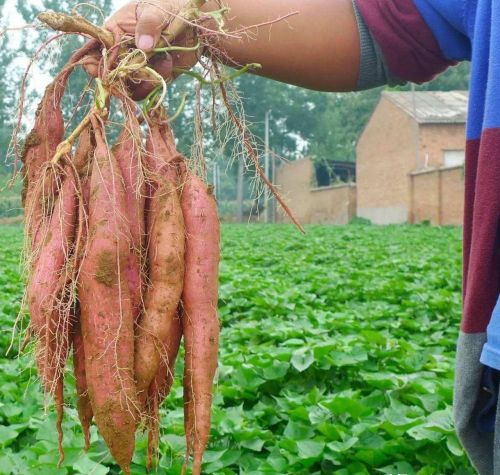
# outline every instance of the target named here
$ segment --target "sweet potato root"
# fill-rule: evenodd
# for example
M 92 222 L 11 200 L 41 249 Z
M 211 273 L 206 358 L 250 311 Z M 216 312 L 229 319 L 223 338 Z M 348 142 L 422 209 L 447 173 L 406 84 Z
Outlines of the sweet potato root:
M 24 188 L 22 196 L 27 220 L 26 231 L 33 250 L 48 230 L 46 225 L 43 233 L 40 229 L 45 217 L 51 213 L 54 202 L 54 195 L 56 188 L 55 178 L 53 174 L 42 175 L 43 167 L 53 156 L 64 135 L 64 122 L 61 107 L 62 94 L 64 89 L 59 76 L 47 88 L 37 110 L 34 128 L 26 137 L 22 159 L 24 164 L 23 171 Z
M 88 51 L 87 45 L 73 55 L 66 66 L 47 87 L 43 97 L 37 109 L 34 127 L 25 139 L 24 148 L 22 155 L 23 169 L 23 183 L 22 202 L 25 209 L 27 236 L 32 249 L 34 250 L 47 233 L 48 221 L 45 217 L 50 216 L 54 202 L 54 193 L 58 190 L 54 174 L 43 175 L 44 167 L 53 156 L 64 137 L 65 127 L 64 120 L 61 108 L 61 103 L 70 75 Z
M 73 366 L 77 396 L 77 409 L 82 428 L 84 434 L 85 450 L 88 450 L 90 446 L 90 427 L 93 416 L 93 412 L 88 392 L 88 389 L 85 366 L 85 353 L 80 318 L 81 319 L 79 306 L 75 312 L 75 322 L 72 334 L 73 358 Z M 81 182 L 81 196 L 79 201 L 80 217 L 83 217 L 78 224 L 78 231 L 81 235 L 82 245 L 79 251 L 81 255 L 75 256 L 76 261 L 75 265 L 79 268 L 82 259 L 85 254 L 85 243 L 87 239 L 88 231 L 85 220 L 88 215 L 90 194 L 90 175 L 91 161 L 94 155 L 95 147 L 92 127 L 88 126 L 80 136 L 74 159 L 74 166 L 79 175 Z
M 163 344 L 160 364 L 156 376 L 151 384 L 148 392 L 147 409 L 147 425 L 149 429 L 148 440 L 147 466 L 148 470 L 152 470 L 153 460 L 158 450 L 159 440 L 160 418 L 159 409 L 164 400 L 168 397 L 174 381 L 175 367 L 182 337 L 182 325 L 180 315 L 176 315 L 173 320 L 167 339 Z
M 88 450 L 90 446 L 90 426 L 93 416 L 92 406 L 89 397 L 85 366 L 85 353 L 83 341 L 83 337 L 80 322 L 78 321 L 74 329 L 72 342 L 73 348 L 73 362 L 77 396 L 77 408 L 84 435 L 85 445 L 85 450 Z M 79 320 L 80 316 L 78 311 L 77 318 Z
M 27 296 L 30 313 L 30 326 L 37 338 L 37 365 L 45 392 L 55 397 L 58 416 L 57 427 L 59 434 L 60 451 L 62 456 L 62 422 L 64 402 L 63 389 L 64 369 L 68 352 L 72 312 L 70 297 L 66 292 L 71 279 L 71 274 L 66 264 L 72 249 L 75 234 L 77 211 L 77 195 L 75 177 L 70 172 L 66 177 L 56 201 L 44 241 L 27 289 Z
M 187 442 L 187 457 L 193 452 L 193 475 L 200 474 L 203 454 L 208 441 L 210 429 L 212 394 L 212 386 L 216 371 L 220 328 L 217 314 L 218 294 L 218 268 L 220 257 L 220 227 L 215 200 L 209 189 L 197 176 L 186 173 L 181 200 L 186 229 L 186 264 L 185 281 L 182 298 L 183 304 L 183 331 L 185 346 L 184 400 L 185 408 L 185 427 Z
M 113 456 L 124 472 L 130 474 L 130 465 L 134 450 L 137 404 L 133 370 L 134 366 L 134 330 L 133 311 L 127 281 L 124 275 L 128 260 L 131 238 L 126 216 L 126 197 L 123 179 L 113 154 L 108 150 L 102 125 L 97 120 L 93 123 L 96 147 L 91 180 L 91 194 L 89 208 L 89 233 L 86 253 L 82 265 L 78 290 L 80 303 L 87 385 L 96 423 Z
M 135 370 L 139 400 L 143 406 L 148 394 L 148 390 L 158 370 L 163 342 L 167 340 L 183 288 L 185 239 L 184 234 L 184 223 L 177 185 L 177 167 L 172 162 L 177 155 L 172 135 L 163 135 L 159 118 L 153 118 L 149 123 L 150 131 L 146 142 L 147 153 L 146 158 L 148 177 L 146 208 L 147 234 L 147 266 L 149 277 L 148 288 L 145 295 L 144 313 L 138 324 L 136 345 Z
M 140 126 L 136 118 L 129 113 L 125 126 L 119 136 L 113 150 L 124 181 L 127 202 L 126 215 L 131 234 L 131 243 L 126 272 L 135 320 L 139 318 L 142 309 L 143 291 L 142 270 L 143 251 L 145 236 L 144 212 L 145 200 L 145 181 L 142 173 L 141 158 L 141 141 Z
M 167 341 L 180 299 L 184 283 L 184 252 L 185 248 L 184 223 L 180 201 L 177 191 L 176 182 L 167 176 L 164 182 L 159 186 L 150 202 L 148 218 L 148 266 L 150 283 L 145 296 L 144 313 L 139 322 L 137 330 L 135 365 L 135 373 L 139 400 L 144 403 L 147 396 L 148 389 L 156 374 L 160 363 L 163 342 Z

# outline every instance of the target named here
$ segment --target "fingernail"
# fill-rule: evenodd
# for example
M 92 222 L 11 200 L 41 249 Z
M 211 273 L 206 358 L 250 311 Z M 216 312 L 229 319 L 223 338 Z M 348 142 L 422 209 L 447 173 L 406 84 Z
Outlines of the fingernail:
M 154 38 L 150 35 L 140 35 L 137 41 L 137 47 L 140 49 L 145 50 L 149 50 L 153 48 L 154 46 Z

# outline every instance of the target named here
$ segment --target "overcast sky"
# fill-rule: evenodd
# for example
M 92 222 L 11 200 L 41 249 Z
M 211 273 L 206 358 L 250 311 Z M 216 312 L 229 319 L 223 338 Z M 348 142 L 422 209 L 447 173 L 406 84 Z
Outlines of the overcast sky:
M 26 22 L 16 8 L 17 0 L 6 0 L 0 12 L 0 31 L 3 27 L 16 28 L 23 26 Z M 32 80 L 29 83 L 30 87 L 41 92 L 50 81 L 50 76 L 35 66 L 32 68 L 31 75 Z M 21 55 L 12 62 L 10 70 L 14 76 L 13 80 L 20 83 L 22 73 L 28 65 L 29 58 Z M 18 48 L 22 38 L 29 34 L 29 30 L 11 30 L 6 33 L 8 41 L 7 46 L 10 50 Z M 26 0 L 25 4 L 35 7 L 38 10 L 42 11 L 44 7 L 43 0 Z M 114 0 L 115 8 L 124 4 L 126 0 Z M 75 1 L 70 3 L 75 6 L 81 2 Z M 34 43 L 33 53 L 39 45 Z M 57 52 L 57 45 L 52 51 Z M 33 77 L 36 77 L 36 81 L 33 81 Z M 112 12 L 104 12 L 109 14 Z M 48 58 L 44 55 L 44 59 Z M 2 51 L 0 49 L 0 56 Z

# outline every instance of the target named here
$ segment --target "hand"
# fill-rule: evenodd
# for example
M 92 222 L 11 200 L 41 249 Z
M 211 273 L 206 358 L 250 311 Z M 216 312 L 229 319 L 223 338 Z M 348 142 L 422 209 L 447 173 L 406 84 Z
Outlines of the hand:
M 171 20 L 173 16 L 181 12 L 188 2 L 188 0 L 136 0 L 130 2 L 117 11 L 106 23 L 106 27 L 115 34 L 115 37 L 120 38 L 124 35 L 134 35 L 137 48 L 150 52 L 157 44 L 164 29 Z
M 147 52 L 151 51 L 157 44 L 163 31 L 175 14 L 179 13 L 189 0 L 134 0 L 123 6 L 106 21 L 105 27 L 114 34 L 116 42 L 120 42 L 125 37 L 133 36 L 137 47 Z M 176 52 L 171 55 L 167 53 L 156 54 L 150 58 L 149 65 L 166 79 L 170 79 L 173 75 L 173 68 L 178 67 L 184 69 L 190 69 L 198 60 L 196 53 L 190 52 Z M 132 95 L 135 100 L 144 99 L 154 87 L 150 82 L 145 82 L 131 84 Z M 85 67 L 89 74 L 96 76 L 99 62 L 97 55 L 87 59 Z M 193 33 L 189 30 L 180 37 L 176 39 L 175 44 L 181 46 L 194 44 Z

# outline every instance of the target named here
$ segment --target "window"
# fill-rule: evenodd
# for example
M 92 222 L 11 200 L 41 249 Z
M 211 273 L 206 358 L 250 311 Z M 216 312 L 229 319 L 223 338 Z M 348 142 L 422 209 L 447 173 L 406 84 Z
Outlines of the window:
M 356 171 L 356 163 L 354 162 L 327 160 L 323 160 L 315 162 L 316 186 L 319 187 L 326 187 L 337 184 L 346 183 L 351 183 L 355 181 Z
M 463 166 L 465 161 L 465 150 L 444 150 L 444 164 L 443 162 L 444 167 L 454 167 Z

